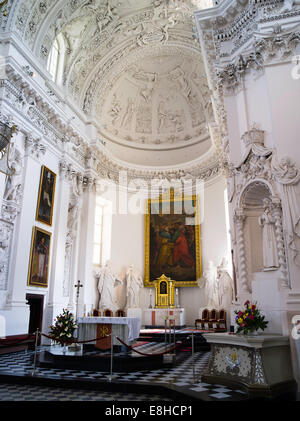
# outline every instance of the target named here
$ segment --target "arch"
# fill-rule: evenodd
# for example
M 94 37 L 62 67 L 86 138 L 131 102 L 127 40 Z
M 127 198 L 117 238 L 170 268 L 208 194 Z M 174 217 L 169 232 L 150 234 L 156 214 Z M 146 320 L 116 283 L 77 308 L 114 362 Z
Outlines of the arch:
M 257 206 L 261 202 L 262 204 L 262 199 L 265 197 L 272 199 L 272 197 L 278 197 L 277 193 L 274 189 L 272 184 L 266 179 L 261 179 L 257 178 L 257 179 L 249 181 L 243 188 L 240 194 L 238 201 L 238 208 L 242 208 L 245 204 L 245 198 L 249 195 L 247 199 L 250 203 L 251 199 L 250 195 L 253 194 L 253 206 Z M 257 189 L 256 195 L 254 195 L 253 190 Z

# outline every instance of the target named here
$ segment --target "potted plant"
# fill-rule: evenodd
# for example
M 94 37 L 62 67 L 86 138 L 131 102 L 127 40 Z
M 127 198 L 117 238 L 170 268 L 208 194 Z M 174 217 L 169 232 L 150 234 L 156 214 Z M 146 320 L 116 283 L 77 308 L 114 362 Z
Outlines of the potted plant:
M 78 327 L 75 322 L 73 314 L 67 310 L 63 309 L 63 313 L 57 316 L 57 317 L 54 321 L 54 325 L 51 325 L 49 335 L 52 339 L 54 341 L 65 347 L 70 344 L 74 342 L 75 338 L 74 337 L 74 330 Z
M 265 320 L 265 316 L 261 314 L 260 310 L 258 309 L 256 304 L 251 304 L 249 300 L 244 303 L 245 308 L 244 311 L 235 311 L 236 317 L 236 322 L 238 326 L 237 333 L 242 333 L 246 335 L 249 334 L 257 334 L 258 329 L 265 330 L 269 322 Z

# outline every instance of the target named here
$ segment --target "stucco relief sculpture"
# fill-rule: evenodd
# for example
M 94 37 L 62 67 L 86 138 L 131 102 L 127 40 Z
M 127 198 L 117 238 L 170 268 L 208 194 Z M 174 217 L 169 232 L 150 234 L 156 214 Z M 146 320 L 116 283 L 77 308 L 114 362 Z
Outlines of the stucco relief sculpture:
M 300 172 L 291 159 L 284 157 L 279 163 L 275 158 L 272 162 L 272 171 L 274 178 L 280 185 L 282 197 L 282 206 L 284 225 L 284 230 L 287 240 L 287 244 L 292 253 L 295 264 L 300 267 L 300 207 L 299 194 L 297 190 L 299 188 Z
M 263 199 L 264 207 L 264 211 L 262 215 L 258 219 L 259 224 L 262 228 L 263 254 L 263 262 L 264 270 L 273 270 L 278 268 L 279 266 L 277 248 L 275 229 L 275 219 L 272 214 L 271 203 L 269 199 Z
M 117 305 L 115 295 L 115 286 L 119 285 L 123 283 L 117 276 L 113 271 L 111 266 L 111 262 L 107 261 L 106 263 L 95 275 L 98 280 L 98 290 L 100 295 L 99 304 L 99 310 L 104 311 L 102 310 L 109 309 L 115 312 Z
M 22 176 L 23 162 L 21 154 L 17 148 L 13 145 L 12 155 L 13 157 L 11 161 L 10 166 L 13 170 L 13 174 L 7 178 L 4 195 L 4 199 L 11 201 L 16 202 L 20 200 L 20 193 L 22 186 Z
M 284 2 L 283 6 L 280 10 L 281 13 L 287 12 L 291 11 L 294 5 L 300 5 L 300 1 L 294 0 L 284 0 Z
M 134 267 L 134 265 L 130 265 L 126 273 L 126 277 L 127 289 L 126 293 L 127 299 L 127 305 L 126 303 L 127 308 L 139 308 L 139 291 L 142 286 L 143 288 L 143 280 L 141 276 L 138 272 Z

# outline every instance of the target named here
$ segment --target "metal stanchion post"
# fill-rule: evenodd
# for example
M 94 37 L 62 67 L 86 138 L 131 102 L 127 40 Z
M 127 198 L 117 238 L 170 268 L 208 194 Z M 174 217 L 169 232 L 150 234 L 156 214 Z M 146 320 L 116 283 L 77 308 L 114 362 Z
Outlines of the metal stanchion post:
M 165 341 L 164 339 L 165 345 L 166 350 L 167 348 L 167 318 L 165 318 Z
M 174 353 L 176 356 L 176 347 L 175 349 L 176 343 L 176 324 L 174 320 Z
M 36 374 L 36 368 L 37 352 L 37 348 L 39 333 L 39 329 L 37 329 L 37 331 L 35 333 L 36 336 L 35 341 L 35 345 L 34 360 L 34 364 L 32 374 L 32 376 L 35 376 Z
M 116 377 L 114 376 L 113 375 L 113 336 L 111 333 L 111 353 L 110 370 L 110 375 L 108 377 L 108 381 L 110 381 L 110 382 Z
M 193 383 L 195 383 L 195 372 L 194 357 L 194 335 L 192 332 L 192 359 L 193 375 Z

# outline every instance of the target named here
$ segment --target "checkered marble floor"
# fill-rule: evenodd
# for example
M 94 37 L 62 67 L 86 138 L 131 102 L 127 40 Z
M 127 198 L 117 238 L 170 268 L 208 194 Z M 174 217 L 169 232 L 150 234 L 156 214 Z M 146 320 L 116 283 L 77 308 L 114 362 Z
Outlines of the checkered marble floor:
M 114 380 L 122 383 L 157 384 L 170 386 L 173 389 L 187 393 L 197 399 L 206 401 L 219 400 L 229 400 L 233 401 L 246 399 L 247 396 L 244 391 L 218 385 L 212 385 L 200 382 L 201 373 L 203 374 L 208 363 L 209 356 L 209 352 L 195 352 L 194 357 L 188 353 L 186 358 L 172 368 L 164 368 L 152 370 L 145 370 L 133 372 L 124 372 L 120 373 L 114 372 Z M 0 355 L 0 374 L 15 376 L 32 376 L 34 351 L 24 351 L 15 353 Z M 104 382 L 108 381 L 108 373 L 96 371 L 63 369 L 57 369 L 37 367 L 36 372 L 36 376 L 40 378 L 47 378 L 61 380 L 73 380 L 80 379 Z M 163 343 L 158 343 L 154 342 L 140 345 L 137 350 L 147 353 L 158 353 L 164 351 L 168 345 Z M 48 348 L 40 347 L 37 353 L 41 352 Z M 194 370 L 193 367 L 193 358 L 194 360 Z
M 92 390 L 73 389 L 69 388 L 26 385 L 10 384 L 0 383 L 0 401 L 70 401 L 130 401 L 172 401 L 169 399 L 158 395 L 126 393 L 112 392 L 107 392 Z

